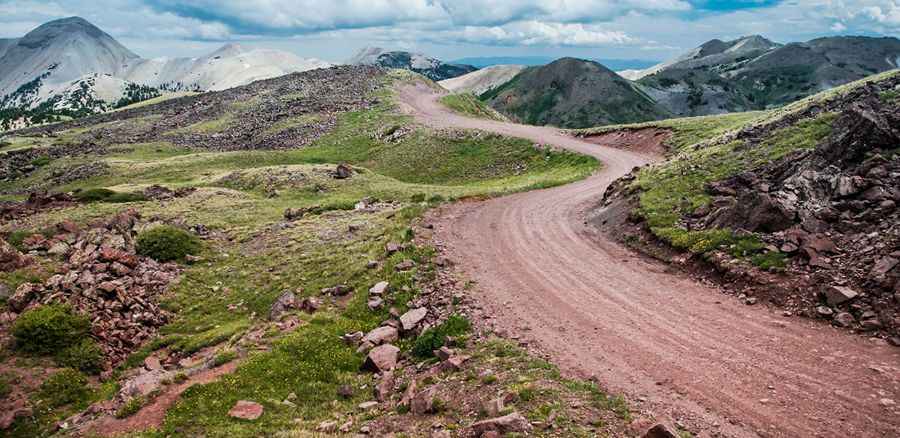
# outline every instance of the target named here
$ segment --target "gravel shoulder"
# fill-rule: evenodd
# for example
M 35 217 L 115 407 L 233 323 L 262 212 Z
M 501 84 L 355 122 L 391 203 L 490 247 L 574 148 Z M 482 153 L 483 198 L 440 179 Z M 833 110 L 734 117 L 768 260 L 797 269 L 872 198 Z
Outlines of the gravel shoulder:
M 610 241 L 585 222 L 589 210 L 598 200 L 609 183 L 636 167 L 657 160 L 656 156 L 595 145 L 562 134 L 555 129 L 468 118 L 442 109 L 434 90 L 419 86 L 402 89 L 400 106 L 420 122 L 438 128 L 478 129 L 522 138 L 594 156 L 603 162 L 603 169 L 584 181 L 556 188 L 522 193 L 486 201 L 458 203 L 436 212 L 435 242 L 476 285 L 474 293 L 498 328 L 549 354 L 563 369 L 583 377 L 592 376 L 613 391 L 627 393 L 643 416 L 669 417 L 699 436 L 828 436 L 881 437 L 896 436 L 900 420 L 900 350 L 855 336 L 809 320 L 787 317 L 761 306 L 746 306 L 708 286 L 672 272 L 664 263 L 644 259 Z

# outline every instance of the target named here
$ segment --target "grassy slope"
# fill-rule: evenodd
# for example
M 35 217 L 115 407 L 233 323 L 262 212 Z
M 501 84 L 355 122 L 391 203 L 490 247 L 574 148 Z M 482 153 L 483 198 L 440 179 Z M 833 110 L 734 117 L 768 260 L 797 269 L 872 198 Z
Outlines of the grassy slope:
M 703 253 L 723 247 L 736 256 L 747 256 L 756 264 L 765 267 L 778 267 L 785 256 L 779 253 L 764 253 L 758 240 L 753 236 L 738 237 L 731 230 L 719 229 L 700 231 L 688 231 L 679 225 L 679 219 L 711 201 L 704 188 L 707 183 L 727 178 L 778 159 L 794 151 L 813 148 L 830 134 L 836 114 L 824 113 L 772 131 L 760 142 L 751 144 L 744 140 L 729 141 L 725 134 L 740 128 L 770 123 L 820 102 L 837 97 L 870 81 L 883 79 L 897 73 L 896 71 L 875 76 L 816 95 L 782 108 L 763 113 L 753 113 L 675 120 L 652 125 L 672 128 L 675 135 L 673 142 L 675 156 L 663 163 L 643 169 L 634 184 L 641 189 L 639 214 L 646 219 L 653 233 L 674 246 L 697 253 Z
M 82 223 L 133 206 L 145 216 L 203 224 L 231 238 L 207 240 L 203 263 L 190 266 L 163 302 L 178 317 L 162 330 L 161 338 L 131 358 L 130 365 L 137 365 L 152 349 L 164 347 L 189 353 L 210 346 L 229 352 L 234 341 L 249 330 L 263 330 L 277 338 L 271 351 L 252 352 L 234 373 L 215 383 L 191 388 L 169 413 L 162 429 L 145 435 L 259 436 L 298 429 L 309 430 L 336 413 L 353 413 L 356 404 L 371 398 L 369 391 L 359 390 L 349 401 L 335 397 L 337 386 L 348 383 L 357 388 L 371 383 L 371 377 L 356 372 L 362 358 L 338 339 L 342 333 L 371 329 L 387 317 L 387 311 L 371 312 L 366 308 L 365 293 L 357 292 L 344 308 L 330 307 L 311 316 L 301 316 L 307 323 L 283 337 L 254 315 L 264 315 L 281 291 L 302 289 L 301 296 L 316 296 L 321 288 L 347 283 L 357 291 L 366 291 L 376 280 L 389 279 L 395 288 L 409 287 L 409 292 L 398 294 L 395 306 L 402 311 L 419 287 L 413 276 L 430 277 L 430 248 L 414 248 L 387 258 L 379 271 L 366 269 L 366 261 L 384 257 L 385 242 L 408 240 L 410 223 L 429 207 L 444 200 L 469 196 L 488 196 L 566 183 L 589 175 L 598 165 L 593 158 L 535 150 L 530 142 L 484 134 L 437 132 L 417 127 L 395 144 L 375 139 L 381 132 L 412 127 L 410 118 L 394 114 L 389 94 L 381 107 L 342 115 L 336 129 L 309 147 L 290 151 L 192 152 L 166 143 L 121 146 L 111 155 L 97 158 L 110 164 L 112 173 L 56 188 L 66 190 L 101 186 L 129 192 L 150 184 L 200 187 L 194 196 L 164 203 L 92 204 L 48 212 L 0 227 L 0 231 L 38 230 L 67 218 Z M 627 409 L 593 389 L 552 374 L 543 378 L 601 408 L 627 417 Z M 563 420 L 568 407 L 551 403 L 559 394 L 549 392 L 515 407 L 536 420 L 552 413 Z M 266 405 L 266 414 L 257 422 L 240 422 L 225 415 L 237 399 L 253 399 Z M 66 407 L 44 414 L 37 423 L 21 421 L 11 435 L 32 436 L 73 409 Z M 365 195 L 403 204 L 398 212 L 360 213 L 351 209 Z M 292 228 L 274 227 L 285 209 L 321 205 L 324 213 L 298 220 Z M 340 161 L 360 166 L 360 173 L 347 180 L 334 180 L 325 173 Z M 45 276 L 47 271 L 0 274 L 0 280 L 14 286 L 31 276 Z M 396 273 L 392 266 L 404 259 L 417 260 L 419 267 L 411 273 Z M 67 163 L 53 163 L 19 184 L 37 181 Z M 296 409 L 277 403 L 292 392 L 299 396 Z M 464 414 L 450 409 L 445 416 L 454 419 Z M 575 434 L 584 426 L 564 425 Z M 530 381 L 524 377 L 509 385 L 523 385 Z M 554 370 L 549 364 L 540 363 L 539 370 Z M 265 196 L 272 189 L 279 191 L 276 198 Z M 361 227 L 357 232 L 347 232 L 351 224 Z
M 492 120 L 507 121 L 507 118 L 470 93 L 462 93 L 460 94 L 450 94 L 441 98 L 441 102 L 446 106 L 452 110 L 463 115 Z

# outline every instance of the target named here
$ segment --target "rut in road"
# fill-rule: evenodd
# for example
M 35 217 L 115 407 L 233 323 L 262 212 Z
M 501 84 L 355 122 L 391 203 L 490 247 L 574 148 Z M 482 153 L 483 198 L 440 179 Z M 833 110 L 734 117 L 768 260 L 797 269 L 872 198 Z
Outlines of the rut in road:
M 481 202 L 463 202 L 443 209 L 436 220 L 435 241 L 477 285 L 475 296 L 502 329 L 520 334 L 551 355 L 553 361 L 569 372 L 596 377 L 607 389 L 626 394 L 641 415 L 675 419 L 702 436 L 760 436 L 897 437 L 900 430 L 900 409 L 888 401 L 900 402 L 900 350 L 801 318 L 787 318 L 762 306 L 746 306 L 684 276 L 670 272 L 665 265 L 639 257 L 613 243 L 584 223 L 587 214 L 611 181 L 657 158 L 587 143 L 550 128 L 474 119 L 452 113 L 439 104 L 436 91 L 421 85 L 401 89 L 401 107 L 421 123 L 440 128 L 478 129 L 527 139 L 598 157 L 604 168 L 586 180 L 556 188 L 522 193 Z

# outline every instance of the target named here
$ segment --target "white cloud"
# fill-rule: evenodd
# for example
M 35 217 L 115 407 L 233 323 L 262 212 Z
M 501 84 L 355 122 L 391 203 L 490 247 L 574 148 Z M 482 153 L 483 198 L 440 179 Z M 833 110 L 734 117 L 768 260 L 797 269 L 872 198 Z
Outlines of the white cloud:
M 532 20 L 531 21 L 517 22 L 499 26 L 486 27 L 466 26 L 462 30 L 445 32 L 442 36 L 460 42 L 479 44 L 510 46 L 508 45 L 592 47 L 615 45 L 624 45 L 633 43 L 637 40 L 621 31 L 609 31 L 593 26 L 589 26 L 579 23 L 549 23 Z

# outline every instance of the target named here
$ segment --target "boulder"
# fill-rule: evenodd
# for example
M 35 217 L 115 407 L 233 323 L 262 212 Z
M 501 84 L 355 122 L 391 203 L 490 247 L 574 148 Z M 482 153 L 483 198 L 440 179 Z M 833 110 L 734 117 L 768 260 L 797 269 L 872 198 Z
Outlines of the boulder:
M 384 301 L 382 298 L 378 297 L 374 297 L 370 299 L 369 299 L 367 303 L 368 308 L 373 311 L 379 310 L 383 307 Z
M 363 369 L 378 372 L 383 372 L 392 370 L 396 367 L 399 357 L 400 349 L 390 344 L 383 344 L 372 349 L 367 356 L 365 361 L 363 364 Z
M 403 314 L 400 318 L 401 328 L 405 333 L 413 330 L 424 320 L 428 313 L 428 309 L 424 307 L 419 307 L 421 308 L 412 309 Z
M 369 294 L 373 296 L 381 296 L 387 293 L 390 289 L 390 284 L 386 281 L 382 281 L 377 283 L 369 289 Z
M 16 312 L 22 312 L 34 297 L 35 293 L 35 286 L 29 283 L 24 283 L 18 287 L 13 295 L 8 298 L 7 303 L 10 309 Z
M 0 272 L 8 272 L 16 270 L 28 265 L 32 262 L 30 258 L 22 254 L 14 247 L 1 238 L 0 240 Z
M 376 400 L 380 402 L 385 402 L 390 399 L 392 393 L 393 393 L 395 382 L 395 377 L 393 371 L 384 372 L 374 390 Z
M 826 288 L 824 292 L 825 298 L 828 304 L 833 307 L 839 305 L 856 298 L 859 294 L 851 288 L 843 286 L 831 286 Z
M 297 308 L 297 299 L 293 292 L 289 291 L 285 291 L 275 301 L 270 308 L 269 315 L 269 320 L 278 320 L 287 312 L 292 309 Z
M 646 431 L 642 436 L 642 438 L 679 438 L 679 435 L 677 431 L 668 425 L 663 423 L 658 423 L 653 426 Z
M 387 243 L 385 248 L 388 255 L 391 255 L 400 251 L 402 247 L 400 244 L 393 242 L 389 242 L 391 243 Z
M 416 265 L 414 261 L 412 260 L 405 260 L 400 263 L 396 265 L 395 266 L 395 270 L 399 272 L 409 271 L 409 270 L 413 269 Z
M 845 312 L 840 312 L 834 316 L 833 320 L 833 324 L 842 327 L 846 328 L 847 327 L 851 327 L 856 321 L 852 314 Z
M 233 418 L 251 421 L 255 420 L 261 417 L 264 411 L 264 407 L 258 403 L 250 401 L 239 400 L 229 411 L 228 415 Z
M 520 414 L 515 412 L 504 416 L 477 422 L 471 425 L 471 429 L 476 436 L 481 436 L 486 433 L 491 432 L 495 432 L 500 434 L 513 433 L 526 433 L 531 431 L 532 427 L 528 420 Z
M 399 338 L 399 333 L 396 328 L 388 326 L 381 326 L 369 332 L 362 338 L 361 342 L 365 343 L 368 342 L 375 346 L 387 343 L 391 343 L 397 341 Z
M 442 362 L 440 366 L 441 371 L 450 372 L 455 372 L 461 370 L 465 362 L 470 359 L 470 356 L 464 355 L 455 355 Z
M 353 170 L 350 166 L 344 163 L 340 163 L 342 164 L 338 164 L 332 176 L 336 179 L 346 179 L 352 177 Z

